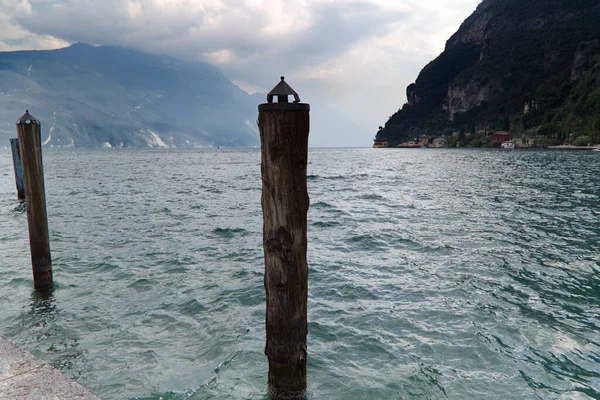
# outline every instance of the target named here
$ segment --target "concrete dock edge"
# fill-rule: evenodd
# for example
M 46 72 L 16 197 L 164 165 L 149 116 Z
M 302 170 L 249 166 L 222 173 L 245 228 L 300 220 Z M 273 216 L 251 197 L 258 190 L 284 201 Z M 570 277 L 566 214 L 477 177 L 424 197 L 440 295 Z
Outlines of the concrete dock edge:
M 27 400 L 101 400 L 89 392 L 79 384 L 67 378 L 56 369 L 29 353 L 21 349 L 15 344 L 0 334 L 0 400 L 12 400 L 16 399 Z

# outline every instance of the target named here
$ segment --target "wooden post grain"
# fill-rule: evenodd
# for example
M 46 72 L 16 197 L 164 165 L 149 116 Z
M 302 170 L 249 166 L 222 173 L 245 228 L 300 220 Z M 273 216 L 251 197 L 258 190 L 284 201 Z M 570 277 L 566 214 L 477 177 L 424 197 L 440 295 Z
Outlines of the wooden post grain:
M 18 120 L 16 125 L 21 151 L 21 157 L 25 190 L 26 208 L 34 283 L 35 289 L 40 290 L 51 289 L 53 281 L 52 277 L 51 256 L 50 251 L 45 192 L 41 143 L 41 127 L 40 122 L 27 112 Z
M 268 96 L 269 103 L 259 105 L 259 124 L 261 143 L 262 202 L 263 220 L 263 242 L 265 262 L 266 318 L 266 345 L 265 350 L 269 363 L 268 382 L 273 399 L 304 399 L 306 389 L 308 268 L 306 256 L 307 250 L 307 214 L 309 206 L 307 187 L 307 165 L 310 105 L 299 103 L 298 95 L 281 78 L 281 82 Z M 293 94 L 297 100 L 293 103 L 287 103 L 287 94 Z M 271 103 L 274 95 L 278 95 L 279 103 Z
M 18 138 L 14 138 L 10 140 L 13 162 L 15 177 L 17 192 L 17 198 L 20 200 L 24 200 L 25 196 L 23 178 L 22 166 L 20 152 L 20 147 Z

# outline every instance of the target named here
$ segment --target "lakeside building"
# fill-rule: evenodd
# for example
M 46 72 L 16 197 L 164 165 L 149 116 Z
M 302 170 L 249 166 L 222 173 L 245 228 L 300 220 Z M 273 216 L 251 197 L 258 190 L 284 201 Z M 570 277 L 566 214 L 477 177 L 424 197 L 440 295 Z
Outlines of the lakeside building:
M 547 145 L 544 142 L 546 138 L 544 135 L 534 135 L 522 134 L 518 137 L 513 138 L 513 142 L 516 148 L 543 148 Z
M 492 144 L 500 144 L 504 142 L 510 141 L 512 139 L 512 135 L 510 132 L 502 131 L 498 131 L 494 133 L 492 137 Z
M 444 137 L 438 137 L 432 140 L 431 147 L 435 148 L 439 148 L 448 147 L 448 140 Z
M 388 141 L 375 141 L 373 147 L 374 148 L 385 148 L 389 147 L 389 145 Z
M 513 138 L 513 144 L 514 142 L 516 148 L 530 148 L 534 147 L 534 141 L 532 138 L 524 137 Z

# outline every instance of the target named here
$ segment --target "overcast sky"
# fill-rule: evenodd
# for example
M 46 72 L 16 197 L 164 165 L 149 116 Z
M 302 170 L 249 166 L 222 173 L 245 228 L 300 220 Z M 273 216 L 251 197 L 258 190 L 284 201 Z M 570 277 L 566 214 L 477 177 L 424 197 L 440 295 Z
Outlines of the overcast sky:
M 268 91 L 278 82 L 278 76 L 283 75 L 302 97 L 303 93 L 348 115 L 360 129 L 369 133 L 364 139 L 352 138 L 352 145 L 369 145 L 376 130 L 406 101 L 405 88 L 415 80 L 420 69 L 442 51 L 446 41 L 475 9 L 479 0 L 0 0 L 0 50 L 47 49 L 63 47 L 76 42 L 117 45 L 189 59 L 198 59 L 216 65 L 235 83 L 247 92 Z

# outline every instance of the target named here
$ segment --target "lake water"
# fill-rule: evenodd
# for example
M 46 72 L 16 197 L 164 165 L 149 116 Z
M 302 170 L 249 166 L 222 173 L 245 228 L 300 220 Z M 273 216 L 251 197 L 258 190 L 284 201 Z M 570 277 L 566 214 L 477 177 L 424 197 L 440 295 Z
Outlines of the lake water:
M 308 396 L 313 399 L 600 399 L 600 216 L 592 211 L 600 211 L 600 153 L 450 149 L 436 150 L 310 149 L 308 179 L 311 207 L 308 214 L 309 310 Z M 267 361 L 263 353 L 265 343 L 260 163 L 259 150 L 121 151 L 47 150 L 44 154 L 48 208 L 56 289 L 50 298 L 40 298 L 32 289 L 26 217 L 16 198 L 10 151 L 0 149 L 0 331 L 104 399 L 266 399 Z

